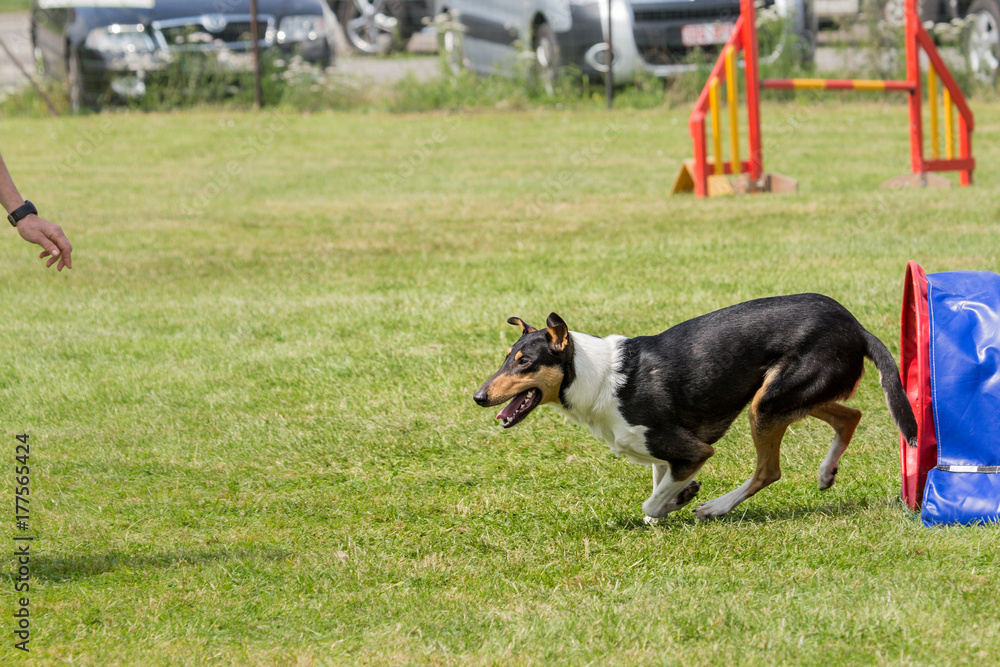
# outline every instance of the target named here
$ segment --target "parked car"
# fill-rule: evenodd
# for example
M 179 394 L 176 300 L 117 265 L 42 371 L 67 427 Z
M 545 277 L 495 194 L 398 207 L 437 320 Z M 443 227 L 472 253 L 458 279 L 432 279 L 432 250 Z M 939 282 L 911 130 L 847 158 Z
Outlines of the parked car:
M 560 67 L 571 65 L 596 79 L 608 70 L 607 27 L 608 0 L 438 0 L 440 10 L 450 12 L 451 21 L 438 20 L 441 48 L 452 63 L 483 73 L 511 74 L 516 72 L 519 53 L 533 52 L 537 70 L 546 80 L 555 77 Z M 694 68 L 690 55 L 696 49 L 712 54 L 727 40 L 739 15 L 739 0 L 611 0 L 613 61 L 615 81 L 627 82 L 643 72 L 664 76 Z M 808 57 L 815 42 L 816 23 L 806 0 L 770 0 L 764 4 L 773 8 L 777 15 L 787 20 L 806 46 L 804 52 Z M 767 49 L 762 49 L 762 58 L 781 48 L 783 41 L 777 41 Z
M 96 105 L 108 98 L 133 99 L 144 95 L 146 76 L 162 69 L 178 54 L 191 51 L 208 52 L 245 53 L 252 49 L 249 0 L 32 0 L 30 29 L 36 60 L 44 74 L 66 82 L 69 99 L 74 109 Z M 284 53 L 299 53 L 306 60 L 326 67 L 334 56 L 333 43 L 328 34 L 335 24 L 335 18 L 323 0 L 258 0 L 258 33 L 261 50 L 278 49 Z
M 964 19 L 965 23 L 961 46 L 971 71 L 978 79 L 989 82 L 995 82 L 1000 72 L 1000 0 L 918 0 L 918 10 L 922 21 L 938 24 Z M 865 9 L 879 12 L 881 20 L 889 25 L 902 26 L 905 20 L 904 5 L 905 0 L 877 0 L 868 4 L 862 0 L 815 0 L 817 14 L 822 24 L 834 24 L 856 20 Z
M 331 0 L 331 7 L 338 18 L 348 42 L 357 52 L 365 54 L 383 54 L 400 45 L 405 45 L 412 35 L 424 28 L 425 20 L 433 15 L 433 0 Z
M 981 80 L 995 83 L 1000 73 L 1000 0 L 974 0 L 965 12 L 968 22 L 964 47 L 970 70 Z

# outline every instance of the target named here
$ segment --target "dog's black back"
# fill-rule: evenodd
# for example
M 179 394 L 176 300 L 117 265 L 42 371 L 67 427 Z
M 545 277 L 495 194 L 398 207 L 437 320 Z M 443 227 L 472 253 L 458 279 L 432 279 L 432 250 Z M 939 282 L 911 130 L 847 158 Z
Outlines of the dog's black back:
M 766 391 L 757 398 L 756 409 L 765 418 L 805 413 L 814 406 L 849 397 L 863 373 L 863 359 L 867 355 L 870 335 L 850 312 L 833 299 L 816 293 L 758 299 L 734 305 L 681 323 L 657 335 L 632 338 L 623 343 L 623 374 L 626 380 L 618 392 L 627 422 L 647 426 L 651 434 L 662 433 L 661 442 L 650 442 L 652 453 L 671 460 L 677 453 L 654 450 L 676 448 L 675 429 L 685 429 L 703 443 L 711 444 L 722 437 L 738 414 L 749 404 L 768 379 Z

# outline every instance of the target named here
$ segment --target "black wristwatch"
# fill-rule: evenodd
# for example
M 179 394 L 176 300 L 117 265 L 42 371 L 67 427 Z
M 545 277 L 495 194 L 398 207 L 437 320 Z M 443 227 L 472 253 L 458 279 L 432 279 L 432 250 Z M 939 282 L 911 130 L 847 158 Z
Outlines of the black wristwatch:
M 29 201 L 25 199 L 25 203 L 10 213 L 7 218 L 11 225 L 16 228 L 20 220 L 32 214 L 37 214 L 38 212 L 35 206 Z

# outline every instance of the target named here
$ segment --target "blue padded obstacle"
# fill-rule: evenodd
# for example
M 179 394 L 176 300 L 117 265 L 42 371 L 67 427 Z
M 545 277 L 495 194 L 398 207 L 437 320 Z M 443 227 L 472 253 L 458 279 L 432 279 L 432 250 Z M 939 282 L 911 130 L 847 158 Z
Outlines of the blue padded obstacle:
M 1000 521 L 1000 275 L 990 272 L 959 271 L 924 275 L 918 264 L 909 263 L 903 309 L 903 381 L 918 421 L 918 446 L 915 450 L 901 442 L 905 498 L 912 507 L 921 506 L 921 518 L 925 525 L 986 523 Z M 917 487 L 925 475 L 923 490 Z

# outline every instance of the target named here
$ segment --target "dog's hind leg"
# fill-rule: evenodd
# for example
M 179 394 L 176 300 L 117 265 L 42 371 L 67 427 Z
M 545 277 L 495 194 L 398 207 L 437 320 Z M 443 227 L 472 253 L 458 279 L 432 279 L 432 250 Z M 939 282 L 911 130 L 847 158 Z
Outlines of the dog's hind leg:
M 727 514 L 739 504 L 765 487 L 780 479 L 780 444 L 787 427 L 793 420 L 784 420 L 761 428 L 751 417 L 751 428 L 757 455 L 756 469 L 751 477 L 741 486 L 698 507 L 695 511 L 696 517 L 700 519 L 716 518 Z
M 780 479 L 780 444 L 788 426 L 803 415 L 776 410 L 774 405 L 781 405 L 782 401 L 774 399 L 781 396 L 782 381 L 777 372 L 768 375 L 754 398 L 748 413 L 752 435 L 757 455 L 756 467 L 752 476 L 742 485 L 732 491 L 707 502 L 696 509 L 694 514 L 700 519 L 709 519 L 725 515 L 742 502 L 762 489 Z
M 858 410 L 836 403 L 830 403 L 813 410 L 810 415 L 827 423 L 835 430 L 835 437 L 825 458 L 820 466 L 818 480 L 820 489 L 830 488 L 834 484 L 840 459 L 849 444 L 863 414 Z

